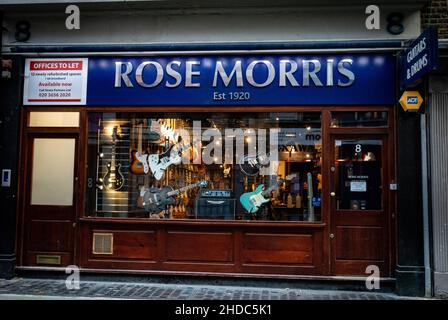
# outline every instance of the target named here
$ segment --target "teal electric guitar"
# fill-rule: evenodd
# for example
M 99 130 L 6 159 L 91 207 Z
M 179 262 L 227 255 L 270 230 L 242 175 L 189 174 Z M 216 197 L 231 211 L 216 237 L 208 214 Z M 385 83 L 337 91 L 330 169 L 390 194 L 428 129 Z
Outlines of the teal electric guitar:
M 257 186 L 256 190 L 242 194 L 240 198 L 240 201 L 245 210 L 251 213 L 256 213 L 262 205 L 270 201 L 270 193 L 274 190 L 278 188 L 278 184 L 274 184 L 274 185 L 265 190 L 263 184 Z

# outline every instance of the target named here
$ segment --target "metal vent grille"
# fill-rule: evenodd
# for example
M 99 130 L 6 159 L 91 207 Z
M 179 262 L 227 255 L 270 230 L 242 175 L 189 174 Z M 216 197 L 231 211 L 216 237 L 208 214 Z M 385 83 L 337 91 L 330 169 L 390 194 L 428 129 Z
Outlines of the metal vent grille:
M 105 254 L 112 255 L 113 253 L 113 234 L 111 233 L 93 233 L 93 246 L 92 250 L 93 254 Z

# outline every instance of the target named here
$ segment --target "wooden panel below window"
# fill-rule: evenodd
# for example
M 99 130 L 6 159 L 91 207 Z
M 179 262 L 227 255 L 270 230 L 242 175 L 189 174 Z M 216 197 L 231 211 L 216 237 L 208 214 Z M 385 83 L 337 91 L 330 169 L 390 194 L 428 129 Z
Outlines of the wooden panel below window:
M 113 242 L 112 255 L 91 254 L 96 258 L 100 258 L 102 256 L 107 259 L 130 259 L 151 260 L 155 259 L 156 253 L 156 235 L 154 231 L 118 230 L 109 231 L 99 230 L 93 230 L 93 233 L 111 233 L 113 236 Z
M 233 237 L 232 233 L 204 232 L 194 232 L 168 231 L 166 237 L 166 261 L 181 261 L 190 262 L 194 261 L 199 262 L 233 262 Z
M 313 236 L 308 234 L 303 235 L 283 234 L 259 234 L 249 233 L 244 236 L 243 253 L 243 258 L 245 263 L 260 263 L 281 264 L 285 263 L 290 264 L 311 264 L 313 261 Z
M 71 251 L 71 242 L 73 226 L 72 227 L 72 222 L 62 221 L 49 221 L 41 220 L 39 221 L 30 221 L 29 226 L 29 239 L 28 250 L 31 251 L 56 252 L 67 252 Z
M 377 266 L 379 268 L 381 277 L 388 277 L 387 269 L 387 265 L 385 261 L 375 261 L 353 260 L 336 260 L 334 265 L 335 275 L 343 275 L 352 276 L 356 275 L 361 276 L 367 276 L 366 271 L 367 267 L 371 265 Z
M 324 270 L 322 265 L 324 250 L 322 243 L 323 227 L 307 228 L 275 228 L 263 226 L 235 227 L 231 225 L 217 227 L 198 224 L 185 226 L 162 224 L 140 224 L 106 223 L 81 222 L 81 230 L 80 267 L 94 269 L 146 270 L 150 272 L 167 271 L 183 272 L 216 273 L 306 275 L 321 274 Z M 108 234 L 113 234 L 113 254 L 92 254 L 92 236 L 94 232 Z
M 383 249 L 384 245 L 383 240 L 383 228 L 379 227 L 343 226 L 338 226 L 336 229 L 336 237 L 337 241 L 336 252 L 336 259 L 359 260 L 383 260 Z

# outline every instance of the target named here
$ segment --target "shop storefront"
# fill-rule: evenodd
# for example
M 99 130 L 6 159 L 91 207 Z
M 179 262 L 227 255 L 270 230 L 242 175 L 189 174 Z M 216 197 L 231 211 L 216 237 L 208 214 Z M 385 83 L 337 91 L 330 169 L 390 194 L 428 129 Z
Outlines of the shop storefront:
M 367 266 L 376 265 L 385 279 L 394 275 L 395 257 L 396 168 L 395 151 L 396 57 L 390 52 L 309 54 L 298 55 L 289 53 L 237 55 L 224 53 L 211 55 L 35 58 L 26 59 L 22 116 L 19 189 L 18 266 L 45 269 L 75 264 L 85 271 L 203 274 L 297 276 L 365 275 Z

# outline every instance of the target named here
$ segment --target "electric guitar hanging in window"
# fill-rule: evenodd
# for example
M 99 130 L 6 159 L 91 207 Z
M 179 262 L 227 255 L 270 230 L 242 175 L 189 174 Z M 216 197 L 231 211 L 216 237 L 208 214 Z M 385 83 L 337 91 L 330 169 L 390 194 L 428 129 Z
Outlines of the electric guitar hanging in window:
M 165 152 L 161 154 L 153 154 L 148 156 L 147 160 L 150 169 L 152 173 L 156 180 L 161 180 L 167 168 L 171 165 L 177 165 L 181 163 L 182 159 L 182 153 L 189 149 L 191 146 L 191 144 L 184 145 L 180 142 L 174 145 L 173 145 Z
M 132 156 L 133 160 L 130 167 L 131 172 L 135 174 L 149 174 L 150 169 L 155 176 L 158 181 L 163 177 L 163 172 L 160 173 L 155 163 L 157 159 L 152 155 L 147 154 L 142 152 L 141 143 L 141 129 L 139 126 L 139 133 L 138 148 L 137 152 L 133 151 Z M 159 140 L 161 136 L 166 137 L 169 143 L 174 143 L 180 138 L 174 131 L 171 127 L 167 126 L 160 120 L 151 120 L 151 123 L 149 131 L 150 140 L 154 142 L 154 141 Z M 150 168 L 150 162 L 155 169 Z M 170 152 L 169 149 L 165 154 Z M 154 174 L 154 170 L 157 172 Z M 175 160 L 178 161 L 177 157 Z
M 130 166 L 130 170 L 133 174 L 140 175 L 147 173 L 149 170 L 147 162 L 147 159 L 148 155 L 146 154 L 142 154 L 142 128 L 143 124 L 139 124 L 138 127 L 138 137 L 137 150 L 132 150 L 131 152 L 131 156 L 132 160 Z
M 203 180 L 198 182 L 184 187 L 176 190 L 174 190 L 169 186 L 161 188 L 151 188 L 144 193 L 143 198 L 143 205 L 146 211 L 152 214 L 156 214 L 166 209 L 166 206 L 175 204 L 176 201 L 174 197 L 181 193 L 196 187 L 205 187 L 209 183 L 205 180 Z
M 271 199 L 270 193 L 279 187 L 278 183 L 282 183 L 286 180 L 291 180 L 293 175 L 289 175 L 284 179 L 278 179 L 278 181 L 275 181 L 274 184 L 265 190 L 263 184 L 258 185 L 254 191 L 250 192 L 243 193 L 240 197 L 240 201 L 244 209 L 250 213 L 256 213 L 260 208 L 263 204 L 268 203 Z
M 116 162 L 116 141 L 118 129 L 117 125 L 113 128 L 112 139 L 112 144 L 111 161 L 107 165 L 107 171 L 103 179 L 103 183 L 106 190 L 117 191 L 123 187 L 124 183 L 124 177 L 120 170 L 122 165 Z

